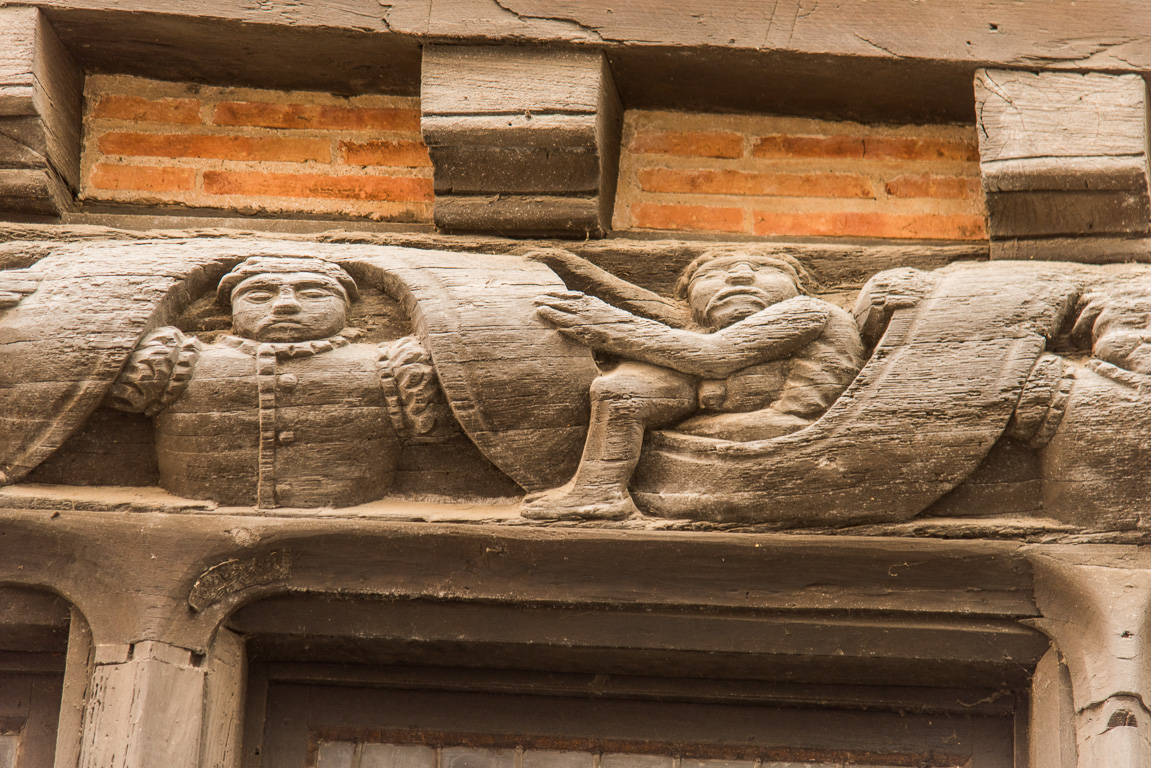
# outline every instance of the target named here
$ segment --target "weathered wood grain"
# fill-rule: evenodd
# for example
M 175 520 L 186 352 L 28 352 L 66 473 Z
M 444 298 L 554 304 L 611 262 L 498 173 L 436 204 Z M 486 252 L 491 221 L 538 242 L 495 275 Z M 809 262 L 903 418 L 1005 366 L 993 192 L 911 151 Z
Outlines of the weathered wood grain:
M 434 172 L 436 225 L 443 230 L 532 234 L 601 235 L 610 228 L 622 117 L 610 70 L 601 52 L 518 47 L 434 46 L 425 47 L 420 101 Z M 573 198 L 569 200 L 529 200 L 531 195 Z
M 595 149 L 597 145 L 596 124 L 596 112 L 577 114 L 539 114 L 527 110 L 523 113 L 500 115 L 466 114 L 462 115 L 445 115 L 423 114 L 421 118 L 421 130 L 425 143 L 432 147 L 460 144 L 471 147 L 490 146 L 496 147 L 511 146 L 525 148 L 556 149 Z
M 506 194 L 519 195 L 579 195 L 594 196 L 601 187 L 601 159 L 595 150 L 558 148 L 552 149 L 476 146 L 441 146 L 428 148 L 435 170 L 434 186 L 437 198 L 442 196 Z
M 602 56 L 596 51 L 560 51 L 530 47 L 506 47 L 494 48 L 432 45 L 425 48 L 422 69 L 421 110 L 428 115 L 470 115 L 585 114 L 598 112 L 601 86 L 599 72 L 602 66 Z
M 603 222 L 609 206 L 596 197 L 570 196 L 505 195 L 476 195 L 442 196 L 435 198 L 434 214 L 438 227 L 445 231 L 467 233 L 490 233 L 503 235 L 532 234 L 539 236 L 566 236 L 579 237 L 598 236 L 606 232 Z
M 338 0 L 331 2 L 278 0 L 258 6 L 241 6 L 221 0 L 201 0 L 179 14 L 298 28 L 329 28 L 476 40 L 528 40 L 557 43 L 591 43 L 609 46 L 630 43 L 691 47 L 761 48 L 892 59 L 907 58 L 999 63 L 1018 66 L 1118 70 L 1137 70 L 1148 66 L 1147 22 L 1138 12 L 1140 5 L 1126 0 L 1106 0 L 1085 8 L 1056 8 L 1043 4 L 1004 5 L 988 0 L 962 4 L 922 4 L 909 8 L 898 0 L 883 0 L 877 3 L 806 6 L 794 1 L 764 7 L 748 0 L 726 0 L 703 9 L 689 0 L 607 6 L 594 0 L 547 0 L 529 3 L 519 0 L 502 6 L 478 0 L 448 4 L 420 0 L 382 9 L 370 0 Z M 100 0 L 45 0 L 40 4 L 59 16 L 108 6 Z M 120 10 L 141 13 L 175 13 L 172 5 L 152 0 L 134 0 L 117 4 Z
M 1033 265 L 1004 266 L 1014 277 L 982 264 L 949 268 L 931 276 L 936 287 L 927 299 L 901 298 L 915 309 L 897 309 L 875 353 L 849 388 L 814 426 L 775 440 L 739 443 L 679 434 L 672 430 L 655 434 L 645 449 L 633 487 L 638 503 L 661 515 L 743 520 L 746 513 L 766 522 L 785 509 L 807 520 L 825 519 L 841 524 L 871 509 L 892 519 L 909 519 L 972 472 L 1002 432 L 1046 337 L 1055 335 L 1079 289 L 1075 281 Z M 1026 281 L 1029 287 L 1012 296 L 1003 292 L 1003 284 Z M 701 461 L 727 479 L 717 483 L 703 473 Z M 996 370 L 986 378 L 973 376 L 975 370 Z M 835 426 L 842 418 L 853 424 L 847 431 Z M 731 500 L 723 502 L 721 488 L 731 489 Z M 858 306 L 868 304 L 866 288 Z
M 979 118 L 980 160 L 992 238 L 1077 235 L 1147 234 L 1151 229 L 1151 194 L 1148 171 L 1148 100 L 1146 83 L 1136 75 L 1037 73 L 982 69 L 975 77 L 975 94 Z
M 55 215 L 70 208 L 72 198 L 79 185 L 80 123 L 80 105 L 83 75 L 42 14 L 34 8 L 0 8 L 0 169 L 0 208 L 28 214 Z

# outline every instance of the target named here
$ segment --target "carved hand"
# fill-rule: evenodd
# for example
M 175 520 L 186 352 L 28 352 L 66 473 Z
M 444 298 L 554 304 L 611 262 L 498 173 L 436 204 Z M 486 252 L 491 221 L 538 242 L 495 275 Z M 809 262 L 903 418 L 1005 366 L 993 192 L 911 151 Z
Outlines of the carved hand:
M 552 291 L 542 295 L 535 300 L 538 316 L 559 328 L 560 332 L 573 338 L 590 347 L 598 349 L 627 343 L 633 334 L 639 331 L 641 320 L 627 311 L 613 306 L 597 298 L 575 291 Z

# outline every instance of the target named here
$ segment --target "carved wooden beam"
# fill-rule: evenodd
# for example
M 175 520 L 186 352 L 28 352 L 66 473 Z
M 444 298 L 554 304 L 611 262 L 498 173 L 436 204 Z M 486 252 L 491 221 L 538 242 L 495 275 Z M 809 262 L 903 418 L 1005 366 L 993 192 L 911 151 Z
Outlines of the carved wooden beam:
M 45 215 L 56 215 L 69 209 L 79 182 L 80 118 L 83 74 L 37 8 L 9 7 L 0 9 L 0 211 Z
M 567 51 L 524 48 L 428 46 L 424 51 L 422 86 L 423 133 L 433 162 L 436 197 L 434 216 L 437 226 L 444 230 L 533 235 L 598 236 L 609 230 L 618 158 L 622 112 L 606 59 L 600 51 Z
M 1058 237 L 1125 239 L 1151 234 L 1151 191 L 1148 172 L 1147 87 L 1140 76 L 980 70 L 975 80 L 983 186 L 987 197 L 990 235 L 993 243 L 993 257 L 1017 253 L 1019 246 L 1010 241 Z

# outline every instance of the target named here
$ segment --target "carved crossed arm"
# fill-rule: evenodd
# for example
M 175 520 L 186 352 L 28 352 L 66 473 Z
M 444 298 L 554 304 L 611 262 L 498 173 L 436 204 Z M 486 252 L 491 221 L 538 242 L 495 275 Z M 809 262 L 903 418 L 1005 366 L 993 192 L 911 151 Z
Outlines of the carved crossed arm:
M 690 313 L 685 306 L 620 278 L 569 251 L 556 248 L 531 250 L 523 255 L 526 259 L 543 263 L 553 270 L 565 283 L 568 287 L 600 297 L 634 314 L 655 320 L 674 328 L 682 328 L 690 324 Z
M 713 333 L 700 333 L 671 327 L 636 315 L 575 291 L 556 291 L 537 298 L 538 314 L 561 331 L 593 349 L 711 379 L 724 378 L 747 366 L 789 356 L 819 336 L 831 315 L 820 301 L 806 297 L 796 297 L 767 308 L 737 323 Z

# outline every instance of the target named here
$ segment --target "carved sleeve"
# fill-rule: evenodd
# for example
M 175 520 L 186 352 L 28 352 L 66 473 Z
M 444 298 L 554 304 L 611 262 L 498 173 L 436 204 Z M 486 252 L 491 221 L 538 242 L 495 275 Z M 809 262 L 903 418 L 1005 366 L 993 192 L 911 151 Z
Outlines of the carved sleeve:
M 386 402 L 393 425 L 398 435 L 413 442 L 438 442 L 457 434 L 460 430 L 441 389 L 430 354 L 415 337 L 408 336 L 380 346 L 379 372 Z
M 724 378 L 750 365 L 790 356 L 818 337 L 823 331 L 831 314 L 824 302 L 806 297 L 797 297 L 774 305 L 732 325 L 710 334 L 675 329 L 654 321 L 638 319 L 626 337 L 608 340 L 596 347 L 611 353 L 709 379 Z
M 187 336 L 174 327 L 163 327 L 146 336 L 139 345 L 118 377 L 105 401 L 105 405 L 117 410 L 153 416 L 163 410 L 180 397 L 190 379 L 202 346 L 195 337 Z

